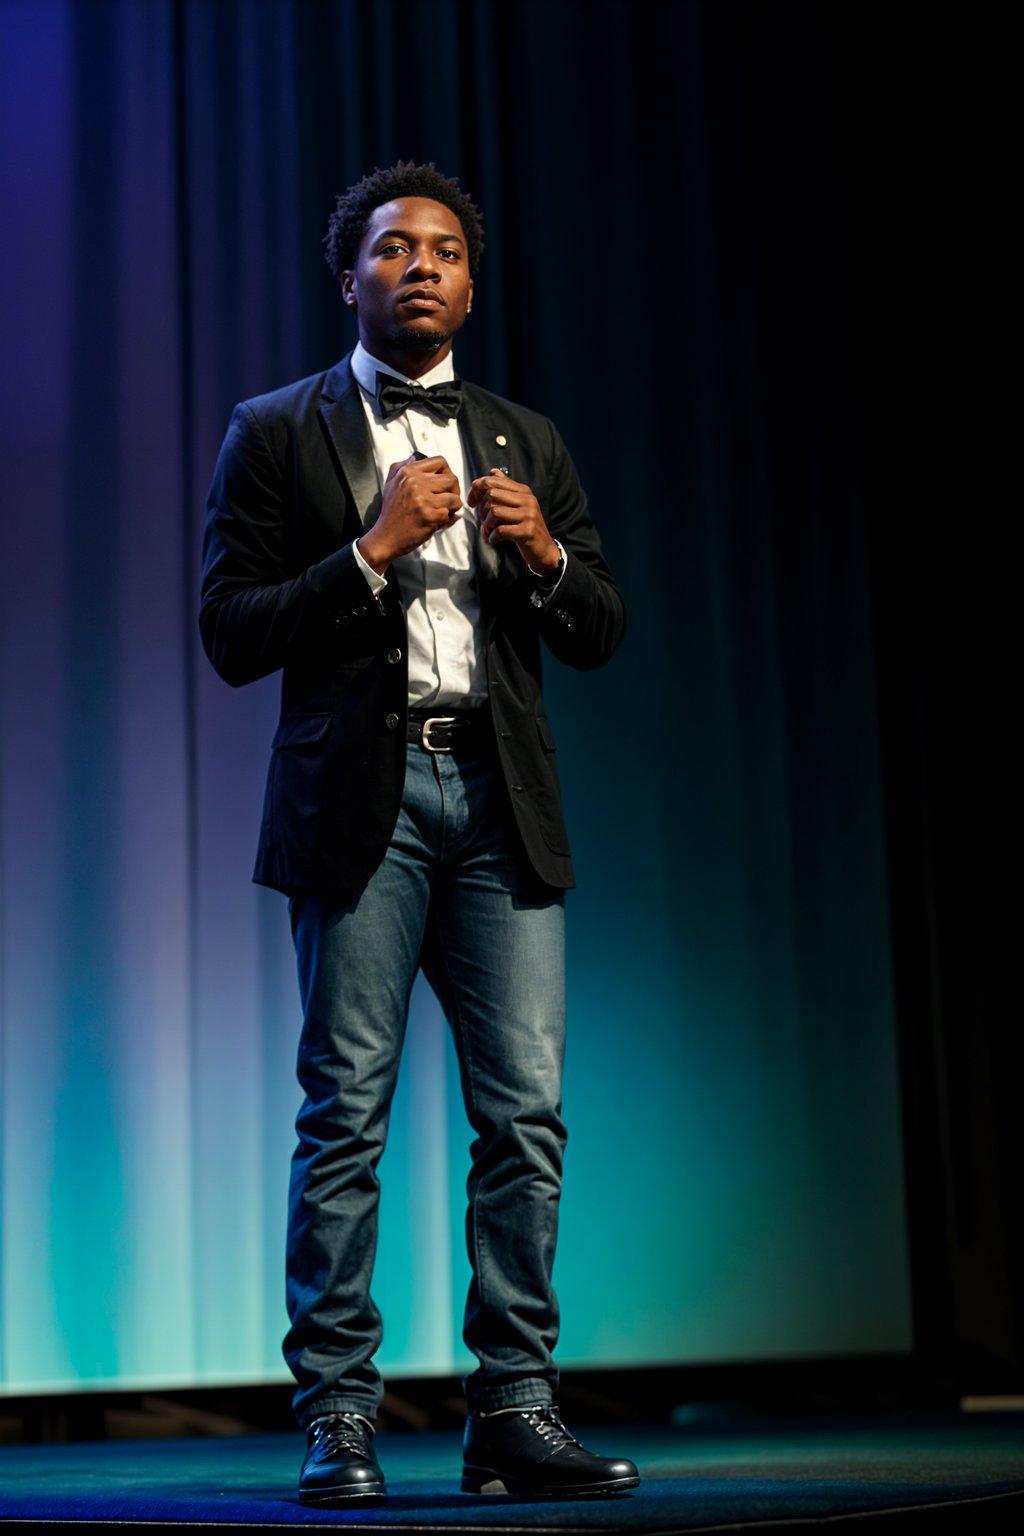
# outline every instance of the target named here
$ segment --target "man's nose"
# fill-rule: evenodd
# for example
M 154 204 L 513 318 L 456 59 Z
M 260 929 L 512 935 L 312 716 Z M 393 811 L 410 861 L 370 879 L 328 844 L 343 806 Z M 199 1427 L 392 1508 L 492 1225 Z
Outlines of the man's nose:
M 435 253 L 430 247 L 418 246 L 411 251 L 409 264 L 407 270 L 408 274 L 412 276 L 429 277 L 440 277 L 440 264 Z

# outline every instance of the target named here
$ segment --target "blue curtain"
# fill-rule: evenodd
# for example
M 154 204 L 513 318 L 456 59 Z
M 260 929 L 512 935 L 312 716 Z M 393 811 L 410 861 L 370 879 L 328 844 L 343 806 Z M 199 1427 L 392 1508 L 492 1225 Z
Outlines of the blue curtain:
M 611 0 L 0 0 L 0 116 L 3 151 L 3 446 L 0 1131 L 1 1389 L 264 1380 L 281 1375 L 283 1233 L 298 1007 L 283 901 L 248 884 L 277 695 L 273 680 L 233 694 L 211 673 L 197 645 L 196 586 L 206 487 L 233 402 L 331 364 L 353 340 L 319 246 L 335 193 L 377 163 L 428 158 L 462 179 L 486 212 L 487 246 L 472 323 L 456 350 L 463 373 L 555 416 L 576 460 L 631 611 L 627 647 L 604 674 L 548 678 L 582 888 L 570 899 L 569 1159 L 559 1268 L 565 1364 L 764 1359 L 908 1349 L 910 1322 L 862 459 L 860 281 L 849 254 L 851 93 L 841 60 L 847 9 L 702 1 L 655 7 Z M 418 992 L 389 1151 L 377 1296 L 387 1321 L 383 1363 L 406 1373 L 461 1369 L 462 1192 L 468 1140 L 443 1021 L 427 992 Z

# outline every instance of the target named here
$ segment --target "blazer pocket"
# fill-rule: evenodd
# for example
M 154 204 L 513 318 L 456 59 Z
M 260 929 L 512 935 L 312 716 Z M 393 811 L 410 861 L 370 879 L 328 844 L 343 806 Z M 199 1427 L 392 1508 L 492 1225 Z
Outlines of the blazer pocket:
M 318 713 L 288 716 L 279 722 L 272 744 L 273 751 L 284 748 L 314 745 L 322 741 L 327 734 L 333 718 L 332 713 Z
M 344 673 L 359 670 L 367 667 L 379 660 L 379 650 L 375 649 L 356 656 L 346 657 L 336 659 L 333 664 L 333 670 L 337 673 Z

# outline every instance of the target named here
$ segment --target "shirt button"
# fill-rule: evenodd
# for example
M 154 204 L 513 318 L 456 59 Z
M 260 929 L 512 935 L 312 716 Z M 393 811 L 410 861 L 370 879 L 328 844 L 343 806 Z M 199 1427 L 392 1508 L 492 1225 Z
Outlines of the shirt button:
M 438 622 L 442 622 L 445 616 L 442 611 L 439 610 L 435 612 L 435 617 Z
M 385 724 L 388 729 L 392 730 L 396 729 L 399 723 L 399 716 L 395 713 L 389 713 L 386 718 Z
M 387 653 L 387 661 L 391 664 L 396 664 L 401 660 L 402 654 L 401 650 L 395 646 Z

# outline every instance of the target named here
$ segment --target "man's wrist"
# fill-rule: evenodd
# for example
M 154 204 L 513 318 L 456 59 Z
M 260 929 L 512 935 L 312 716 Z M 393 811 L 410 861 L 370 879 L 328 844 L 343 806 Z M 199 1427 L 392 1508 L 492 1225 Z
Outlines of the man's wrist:
M 550 556 L 539 569 L 531 560 L 527 560 L 528 568 L 535 577 L 545 582 L 551 582 L 556 580 L 561 576 L 565 562 L 565 553 L 563 548 L 556 540 L 552 539 Z
M 372 555 L 367 553 L 363 547 L 363 539 L 358 539 L 354 542 L 353 551 L 357 563 L 369 585 L 375 594 L 384 589 L 388 583 L 382 572 L 390 562 L 385 562 L 384 567 L 379 567 Z
M 543 569 L 538 569 L 528 561 L 528 568 L 542 586 L 547 587 L 554 585 L 560 580 L 564 570 L 566 557 L 564 549 L 557 540 L 552 540 L 553 561 Z

